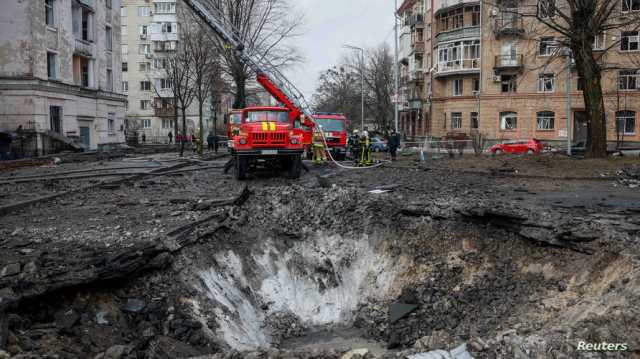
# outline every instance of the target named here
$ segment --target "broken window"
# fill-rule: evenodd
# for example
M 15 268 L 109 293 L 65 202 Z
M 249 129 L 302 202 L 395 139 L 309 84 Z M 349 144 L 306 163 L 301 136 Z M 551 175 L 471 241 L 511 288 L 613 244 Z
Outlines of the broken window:
M 57 133 L 62 133 L 62 111 L 61 107 L 57 106 L 50 106 L 50 130 Z
M 550 111 L 542 111 L 537 113 L 537 130 L 553 130 L 554 128 L 555 113 Z
M 623 70 L 619 72 L 619 83 L 618 90 L 633 90 L 640 89 L 640 69 L 636 70 Z
M 150 91 L 151 89 L 151 85 L 150 81 L 141 81 L 140 84 L 140 90 L 143 91 Z
M 128 63 L 126 62 L 122 62 L 122 72 L 128 72 Z
M 625 32 L 622 32 L 621 37 L 621 51 L 637 51 L 639 48 L 640 39 L 638 31 L 629 31 Z
M 553 74 L 540 74 L 538 80 L 538 92 L 554 92 L 555 88 L 555 75 Z
M 515 112 L 501 112 L 500 115 L 500 129 L 504 131 L 509 131 L 517 129 L 517 113 Z
M 56 65 L 57 63 L 56 59 L 57 57 L 55 53 L 51 52 L 47 52 L 47 66 L 48 78 L 51 79 L 56 79 L 57 77 Z
M 112 51 L 113 47 L 112 29 L 110 26 L 106 26 L 105 28 L 106 46 L 106 50 L 108 51 Z
M 501 92 L 505 93 L 507 92 L 511 92 L 515 93 L 517 89 L 516 79 L 517 81 L 517 79 L 516 75 L 503 75 L 500 77 L 501 83 Z
M 546 18 L 553 17 L 555 14 L 555 0 L 539 0 L 538 3 L 538 17 L 541 18 Z
M 479 94 L 480 90 L 480 80 L 478 78 L 474 78 L 473 81 L 473 90 L 472 90 L 474 94 Z
M 593 50 L 604 50 L 605 48 L 606 37 L 604 32 L 603 32 L 594 37 L 593 46 Z
M 462 113 L 460 112 L 452 112 L 451 115 L 451 125 L 452 129 L 461 129 L 462 127 Z
M 107 69 L 106 72 L 106 89 L 109 91 L 113 91 L 113 73 L 111 69 Z
M 622 0 L 622 12 L 636 11 L 640 11 L 640 0 Z
M 553 37 L 544 37 L 540 39 L 539 50 L 539 55 L 542 56 L 549 56 L 553 54 L 556 48 L 555 41 Z
M 463 91 L 463 80 L 461 79 L 454 79 L 453 82 L 453 96 L 461 96 Z
M 635 134 L 635 117 L 636 113 L 633 111 L 617 111 L 616 114 L 616 129 L 618 133 L 622 133 L 631 135 Z
M 142 110 L 146 110 L 150 109 L 151 105 L 151 101 L 149 100 L 140 100 L 140 109 Z
M 478 129 L 479 128 L 479 124 L 478 113 L 476 112 L 471 112 L 470 115 L 470 128 L 474 129 Z
M 45 5 L 46 25 L 54 28 L 55 24 L 54 9 L 55 0 L 45 0 Z

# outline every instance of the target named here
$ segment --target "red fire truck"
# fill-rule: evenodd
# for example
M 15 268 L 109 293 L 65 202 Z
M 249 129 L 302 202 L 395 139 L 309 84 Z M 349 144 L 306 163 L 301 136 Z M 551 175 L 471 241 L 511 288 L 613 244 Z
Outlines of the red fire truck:
M 348 124 L 347 119 L 343 114 L 331 113 L 317 113 L 313 115 L 315 124 L 324 134 L 324 136 L 328 149 L 335 160 L 343 160 L 346 158 L 347 146 L 347 130 Z
M 238 132 L 229 141 L 229 148 L 235 159 L 235 174 L 238 179 L 245 179 L 249 170 L 258 166 L 265 166 L 271 168 L 280 168 L 286 171 L 289 178 L 297 178 L 301 175 L 302 164 L 301 159 L 303 152 L 302 136 L 293 131 L 294 127 L 289 117 L 289 110 L 282 107 L 249 107 L 242 110 Z

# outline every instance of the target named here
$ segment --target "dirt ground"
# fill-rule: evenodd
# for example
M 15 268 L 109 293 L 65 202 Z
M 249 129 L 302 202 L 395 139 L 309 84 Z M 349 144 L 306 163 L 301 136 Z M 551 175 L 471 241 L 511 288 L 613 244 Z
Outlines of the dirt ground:
M 117 358 L 165 358 L 188 357 L 233 358 L 340 358 L 348 349 L 368 348 L 368 357 L 402 358 L 433 350 L 453 350 L 461 345 L 475 358 L 625 358 L 640 357 L 640 189 L 639 158 L 573 159 L 557 155 L 510 157 L 436 157 L 420 163 L 415 156 L 401 156 L 399 161 L 371 169 L 347 170 L 331 165 L 313 166 L 298 181 L 263 172 L 241 183 L 221 170 L 228 158 L 181 159 L 169 153 L 110 161 L 30 167 L 0 173 L 0 350 L 0 357 Z M 597 350 L 580 351 L 580 342 L 618 344 L 618 351 Z M 399 316 L 397 308 L 410 308 Z

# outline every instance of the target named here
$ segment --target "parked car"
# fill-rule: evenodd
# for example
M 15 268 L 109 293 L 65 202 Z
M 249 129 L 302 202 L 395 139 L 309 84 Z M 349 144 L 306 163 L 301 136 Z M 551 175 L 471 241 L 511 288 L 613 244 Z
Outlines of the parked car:
M 373 137 L 372 139 L 371 137 L 371 148 L 372 152 L 386 152 L 388 149 L 387 142 L 377 137 Z
M 492 154 L 498 155 L 503 154 L 540 154 L 544 148 L 544 144 L 540 141 L 536 139 L 531 139 L 529 140 L 523 140 L 509 141 L 492 146 L 489 150 Z

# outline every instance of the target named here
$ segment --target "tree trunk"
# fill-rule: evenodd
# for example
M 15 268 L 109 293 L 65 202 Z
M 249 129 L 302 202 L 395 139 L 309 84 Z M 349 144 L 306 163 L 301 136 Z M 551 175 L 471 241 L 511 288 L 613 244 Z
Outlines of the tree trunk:
M 203 133 L 203 100 L 199 99 L 199 133 L 198 154 L 201 155 L 203 154 L 203 143 L 204 138 Z
M 179 122 L 178 107 L 176 102 L 174 98 L 174 123 L 173 142 L 177 149 L 177 145 L 176 140 L 178 136 L 179 131 L 178 120 Z
M 246 107 L 246 79 L 244 74 L 237 74 L 234 76 L 234 80 L 236 87 L 236 92 L 234 102 L 234 109 L 242 109 Z
M 579 75 L 582 77 L 584 83 L 583 96 L 585 107 L 587 127 L 587 136 L 586 157 L 595 158 L 602 158 L 607 156 L 607 131 L 605 117 L 604 103 L 601 82 L 601 69 L 599 65 L 593 57 L 592 51 L 583 51 L 579 48 L 575 48 L 573 52 L 578 70 Z M 591 42 L 582 48 L 591 48 Z
M 180 156 L 182 157 L 184 154 L 184 145 L 186 138 L 186 109 L 184 106 L 181 108 L 182 116 L 182 132 L 180 150 Z

